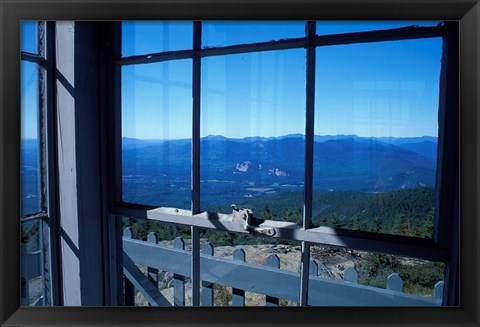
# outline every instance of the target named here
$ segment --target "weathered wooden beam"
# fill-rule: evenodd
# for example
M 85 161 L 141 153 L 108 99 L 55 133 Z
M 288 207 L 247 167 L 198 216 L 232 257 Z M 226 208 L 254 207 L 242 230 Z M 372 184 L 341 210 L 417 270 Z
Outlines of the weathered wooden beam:
M 124 270 L 124 274 L 133 285 L 138 289 L 151 305 L 160 306 L 171 306 L 170 302 L 159 292 L 158 288 L 154 286 L 151 282 L 140 270 L 128 255 L 124 253 L 123 258 Z
M 356 250 L 386 253 L 418 258 L 435 261 L 446 261 L 448 257 L 448 251 L 435 245 L 431 240 L 410 237 L 358 231 L 337 229 L 328 227 L 319 227 L 304 230 L 300 225 L 293 223 L 268 220 L 261 225 L 275 228 L 276 234 L 272 237 L 288 240 L 302 241 L 336 247 L 350 248 Z M 116 215 L 132 217 L 142 219 L 148 219 L 181 225 L 194 226 L 201 228 L 240 233 L 248 233 L 231 215 L 203 212 L 192 216 L 191 211 L 171 208 L 159 208 L 147 210 L 141 206 L 126 206 L 111 208 L 111 212 Z

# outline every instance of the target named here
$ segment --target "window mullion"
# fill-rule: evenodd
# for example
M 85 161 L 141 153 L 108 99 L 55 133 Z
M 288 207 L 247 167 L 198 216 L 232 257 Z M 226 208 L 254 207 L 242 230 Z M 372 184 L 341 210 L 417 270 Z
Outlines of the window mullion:
M 200 212 L 200 93 L 201 71 L 201 59 L 198 54 L 201 47 L 201 22 L 194 22 L 193 47 L 194 52 L 193 61 L 192 86 L 192 96 L 193 100 L 192 113 L 192 174 L 192 202 L 191 207 L 192 211 L 192 215 L 196 214 Z M 200 251 L 199 228 L 192 226 L 191 229 L 192 251 L 192 306 L 200 306 Z
M 315 80 L 315 46 L 311 43 L 311 39 L 315 37 L 316 31 L 316 21 L 308 21 L 306 28 L 307 33 L 306 84 L 306 108 L 305 143 L 305 166 L 304 189 L 303 229 L 307 229 L 311 227 L 312 213 L 313 171 L 314 132 L 314 114 Z M 310 257 L 310 244 L 302 240 L 301 267 L 300 300 L 300 306 L 306 306 L 308 299 L 309 265 Z
M 50 261 L 47 267 L 50 268 L 50 280 L 48 281 L 51 293 L 51 305 L 62 305 L 61 258 L 60 252 L 61 246 L 61 239 L 59 231 L 59 223 L 57 213 L 57 200 L 58 196 L 57 187 L 57 159 L 56 144 L 57 140 L 56 125 L 57 121 L 56 112 L 56 76 L 55 72 L 56 68 L 55 26 L 55 22 L 45 22 L 45 40 L 46 74 L 46 99 L 44 111 L 45 116 L 43 121 L 45 130 L 45 163 L 46 196 L 45 200 L 48 214 L 48 225 L 44 224 L 46 230 L 48 230 L 48 236 L 43 239 L 49 241 L 49 247 Z

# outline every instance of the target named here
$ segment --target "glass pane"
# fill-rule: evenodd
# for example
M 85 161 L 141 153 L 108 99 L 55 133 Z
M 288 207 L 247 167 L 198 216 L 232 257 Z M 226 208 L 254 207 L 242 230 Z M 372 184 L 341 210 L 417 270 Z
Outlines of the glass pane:
M 193 23 L 184 21 L 124 21 L 122 24 L 122 56 L 127 56 L 142 55 L 167 51 L 192 49 L 193 41 Z
M 438 306 L 442 304 L 442 296 L 445 264 L 444 263 L 386 254 L 335 248 L 315 245 L 311 247 L 310 275 L 309 286 L 309 305 L 316 306 L 417 306 L 421 305 Z
M 202 25 L 202 44 L 203 48 L 210 47 L 228 46 L 232 45 L 271 41 L 292 38 L 305 37 L 305 22 L 299 21 L 212 21 L 204 21 Z
M 38 127 L 39 99 L 38 93 L 39 87 L 39 79 L 38 64 L 22 61 L 21 64 L 21 212 L 22 216 L 40 211 L 40 197 L 39 156 Z
M 171 305 L 180 306 L 192 306 L 191 261 L 191 243 L 189 226 L 178 226 L 157 221 L 137 219 L 123 218 L 123 225 L 124 232 L 123 241 L 123 252 L 131 259 L 146 278 L 152 282 Z M 149 306 L 148 299 L 137 289 L 132 289 L 128 279 L 124 277 L 125 285 L 125 301 L 135 306 Z
M 303 192 L 304 163 L 305 89 L 305 49 L 266 52 L 205 58 L 202 62 L 201 128 L 201 210 L 231 213 L 230 205 L 234 203 L 240 206 L 252 208 L 256 216 L 271 219 L 287 219 L 297 221 L 301 216 L 301 200 Z
M 190 209 L 191 203 L 191 159 L 192 97 L 191 77 L 192 67 L 191 60 L 183 60 L 143 65 L 122 66 L 122 160 L 123 200 L 127 202 Z
M 378 30 L 382 30 L 406 27 L 411 26 L 421 26 L 423 27 L 436 26 L 442 22 L 440 21 L 317 21 L 317 35 L 322 35 L 346 33 L 361 32 Z
M 438 126 L 439 79 L 442 50 L 442 40 L 438 38 L 429 39 L 385 42 L 317 48 L 314 169 L 313 223 L 344 228 L 413 236 L 432 237 L 435 202 L 436 157 Z
M 37 31 L 38 25 L 36 21 L 21 21 L 21 51 L 26 52 L 38 54 L 38 33 Z
M 43 264 L 42 241 L 42 224 L 40 220 L 33 220 L 21 223 L 21 306 L 29 306 L 44 305 L 44 291 Z
M 246 306 L 298 306 L 299 299 L 301 250 L 300 242 L 253 236 L 248 234 L 232 233 L 210 230 L 201 232 L 200 236 L 201 256 L 200 272 L 205 279 L 202 283 L 201 294 L 201 305 L 210 306 L 239 306 L 241 302 Z

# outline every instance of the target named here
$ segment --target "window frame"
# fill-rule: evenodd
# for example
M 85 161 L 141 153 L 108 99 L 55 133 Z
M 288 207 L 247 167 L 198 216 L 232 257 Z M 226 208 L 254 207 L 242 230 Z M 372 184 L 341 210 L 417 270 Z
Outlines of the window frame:
M 201 59 L 205 57 L 272 50 L 282 50 L 296 48 L 305 48 L 307 55 L 306 91 L 305 162 L 304 196 L 302 226 L 292 223 L 265 221 L 266 225 L 276 228 L 275 238 L 279 238 L 301 242 L 301 282 L 299 298 L 301 306 L 308 304 L 308 278 L 310 254 L 310 245 L 315 244 L 367 251 L 380 252 L 448 263 L 446 272 L 451 261 L 450 245 L 453 241 L 449 230 L 458 217 L 458 212 L 452 208 L 458 199 L 458 192 L 449 192 L 458 182 L 455 175 L 458 174 L 458 135 L 458 100 L 458 83 L 449 83 L 458 79 L 458 55 L 452 55 L 458 48 L 458 24 L 447 22 L 440 26 L 422 27 L 413 26 L 391 29 L 316 36 L 316 21 L 306 21 L 306 37 L 201 49 L 201 22 L 196 20 L 193 24 L 193 49 L 154 53 L 136 56 L 122 57 L 120 48 L 115 49 L 114 95 L 112 113 L 113 122 L 111 136 L 114 140 L 113 155 L 114 160 L 110 167 L 113 172 L 110 183 L 113 194 L 110 206 L 110 217 L 118 222 L 124 216 L 140 219 L 147 219 L 192 227 L 192 255 L 193 305 L 199 305 L 199 246 L 195 246 L 199 241 L 199 229 L 211 229 L 228 232 L 247 233 L 238 223 L 232 222 L 226 214 L 200 212 L 200 71 Z M 435 188 L 435 222 L 433 239 L 429 239 L 332 228 L 331 227 L 311 227 L 312 197 L 315 73 L 315 48 L 323 46 L 426 38 L 443 37 L 443 49 L 440 80 L 439 121 L 437 168 L 437 184 Z M 193 59 L 192 90 L 193 97 L 192 110 L 192 203 L 191 210 L 182 210 L 127 203 L 122 201 L 121 132 L 121 67 L 125 65 L 144 64 L 168 61 L 179 59 Z M 115 39 L 121 39 L 121 23 L 115 23 Z M 451 291 L 447 280 L 445 294 Z
M 55 71 L 54 22 L 48 21 L 37 21 L 38 54 L 21 51 L 21 61 L 31 62 L 38 65 L 38 86 L 39 90 L 38 95 L 39 101 L 37 125 L 38 131 L 37 135 L 39 151 L 38 157 L 39 169 L 40 208 L 38 212 L 20 216 L 20 224 L 29 221 L 38 220 L 41 225 L 40 248 L 42 252 L 41 263 L 43 291 L 44 298 L 42 302 L 43 305 L 54 306 L 61 305 L 61 289 L 59 256 L 60 240 L 58 236 L 56 201 L 56 157 L 55 140 L 56 136 L 55 99 Z

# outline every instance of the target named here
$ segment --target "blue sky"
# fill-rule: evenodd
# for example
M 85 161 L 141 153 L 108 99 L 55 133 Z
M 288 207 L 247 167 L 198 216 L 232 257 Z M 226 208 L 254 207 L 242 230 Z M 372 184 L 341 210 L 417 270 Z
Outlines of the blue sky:
M 437 136 L 438 92 L 442 42 L 440 38 L 322 47 L 317 47 L 316 71 L 315 134 L 356 134 L 362 136 L 387 136 L 402 137 L 428 135 Z M 230 137 L 263 136 L 277 136 L 295 133 L 304 133 L 305 115 L 305 48 L 206 58 L 202 59 L 201 136 L 215 134 Z M 191 137 L 191 71 L 192 63 L 190 59 L 153 64 L 122 67 L 122 130 L 124 136 L 145 139 L 174 139 Z M 122 52 L 124 56 L 187 49 L 192 46 L 192 22 L 123 22 Z M 256 42 L 304 36 L 305 22 L 212 22 L 204 22 L 202 44 L 206 47 Z M 37 84 L 36 64 L 22 63 L 22 137 L 36 138 Z M 317 31 L 320 35 L 417 25 L 436 25 L 436 22 L 332 22 L 317 22 Z M 34 22 L 22 22 L 22 51 L 36 52 L 35 27 Z
M 22 61 L 21 66 L 21 132 L 22 138 L 37 138 L 37 130 L 38 94 L 38 65 L 30 62 Z M 28 52 L 37 53 L 36 47 L 37 47 L 35 34 L 36 34 L 36 22 L 22 22 L 21 45 L 21 50 Z

